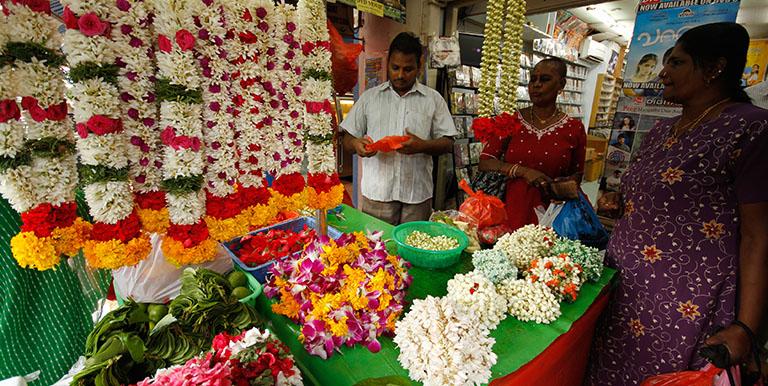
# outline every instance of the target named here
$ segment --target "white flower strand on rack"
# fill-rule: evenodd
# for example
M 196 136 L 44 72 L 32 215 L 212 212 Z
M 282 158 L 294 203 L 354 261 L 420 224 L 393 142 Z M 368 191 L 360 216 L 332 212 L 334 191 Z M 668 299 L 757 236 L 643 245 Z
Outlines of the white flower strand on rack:
M 321 104 L 330 103 L 333 95 L 333 89 L 331 79 L 331 57 L 326 16 L 325 1 L 319 0 L 303 0 L 298 3 L 300 34 L 305 46 L 303 64 L 304 80 L 302 94 L 304 102 L 310 104 Z M 332 174 L 336 172 L 336 156 L 331 138 L 333 134 L 332 116 L 323 112 L 313 113 L 305 112 L 304 117 L 304 127 L 306 134 L 306 157 L 308 161 L 308 172 L 314 174 Z
M 479 89 L 479 115 L 485 117 L 495 115 L 494 103 L 496 95 L 496 82 L 499 71 L 500 47 L 502 35 L 502 25 L 507 1 L 513 0 L 489 0 L 487 10 L 487 19 L 484 32 L 484 38 L 482 50 L 481 67 L 481 81 Z
M 224 197 L 235 192 L 234 186 L 237 180 L 237 154 L 234 137 L 234 124 L 230 118 L 231 100 L 229 90 L 229 78 L 232 71 L 231 66 L 227 60 L 227 52 L 225 48 L 226 27 L 223 12 L 223 3 L 219 0 L 207 2 L 198 18 L 200 24 L 197 33 L 200 43 L 198 47 L 199 59 L 202 69 L 202 92 L 204 106 L 203 115 L 204 123 L 203 130 L 205 139 L 207 163 L 205 175 L 205 187 L 213 196 Z
M 474 385 L 487 383 L 491 376 L 491 367 L 496 363 L 497 357 L 492 350 L 495 340 L 489 336 L 489 331 L 481 325 L 473 315 L 458 311 L 451 299 L 428 296 L 425 300 L 416 299 L 407 315 L 396 324 L 394 341 L 400 350 L 398 358 L 401 365 L 409 371 L 409 377 L 414 380 L 423 382 L 425 386 L 461 385 Z
M 522 42 L 523 25 L 525 22 L 525 0 L 507 0 L 504 27 L 502 63 L 500 90 L 499 91 L 499 100 L 501 111 L 510 113 L 514 112 L 517 107 L 517 87 L 519 83 L 520 75 L 520 57 L 523 40 Z
M 556 297 L 548 287 L 544 283 L 538 282 L 534 283 L 523 279 L 518 280 L 507 280 L 496 286 L 498 293 L 506 298 L 510 315 L 522 321 L 532 321 L 547 324 L 555 320 L 561 315 L 560 304 Z
M 135 190 L 139 194 L 159 191 L 162 178 L 162 162 L 159 150 L 161 145 L 157 122 L 158 111 L 153 80 L 156 68 L 154 59 L 153 36 L 151 26 L 152 16 L 151 9 L 145 0 L 117 0 L 116 5 L 119 11 L 115 14 L 119 32 L 113 30 L 113 36 L 118 48 L 118 65 L 120 69 L 119 87 L 121 92 L 120 96 L 123 103 L 125 132 L 133 146 L 129 147 L 130 175 Z
M 459 274 L 454 276 L 447 284 L 447 293 L 446 298 L 453 302 L 457 311 L 462 314 L 466 314 L 478 320 L 482 327 L 493 331 L 505 317 L 507 309 L 507 303 L 506 298 L 497 293 L 495 286 L 490 280 L 477 271 L 472 271 L 466 274 Z
M 281 4 L 276 7 L 276 11 L 279 16 L 279 23 L 274 30 L 274 39 L 277 44 L 276 61 L 276 74 L 278 78 L 274 86 L 278 88 L 278 114 L 279 118 L 277 127 L 282 129 L 278 136 L 282 138 L 282 152 L 280 160 L 276 160 L 277 165 L 277 176 L 301 172 L 304 155 L 304 142 L 302 116 L 305 109 L 300 97 L 301 91 L 301 61 L 297 60 L 301 53 L 297 34 L 298 24 L 297 10 L 293 5 Z
M 515 265 L 520 272 L 528 269 L 532 260 L 541 258 L 547 255 L 557 239 L 557 235 L 552 228 L 544 227 L 537 225 L 527 225 L 512 233 L 506 234 L 499 238 L 493 249 L 503 251 L 506 255 Z

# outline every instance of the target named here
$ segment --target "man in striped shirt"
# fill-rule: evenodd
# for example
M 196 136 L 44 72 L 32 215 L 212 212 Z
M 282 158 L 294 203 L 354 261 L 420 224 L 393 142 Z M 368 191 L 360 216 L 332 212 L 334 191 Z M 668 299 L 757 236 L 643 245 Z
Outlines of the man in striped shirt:
M 362 196 L 361 208 L 365 212 L 394 225 L 406 222 L 428 219 L 432 208 L 433 187 L 432 176 L 432 156 L 452 152 L 453 138 L 457 132 L 445 101 L 438 92 L 418 82 L 417 77 L 423 65 L 421 44 L 415 35 L 408 33 L 401 33 L 394 38 L 390 46 L 387 66 L 388 82 L 365 91 L 360 97 L 340 126 L 345 131 L 343 141 L 345 149 L 363 157 L 361 186 Z M 378 153 L 367 149 L 366 145 L 385 137 L 405 135 L 410 137 L 397 152 Z

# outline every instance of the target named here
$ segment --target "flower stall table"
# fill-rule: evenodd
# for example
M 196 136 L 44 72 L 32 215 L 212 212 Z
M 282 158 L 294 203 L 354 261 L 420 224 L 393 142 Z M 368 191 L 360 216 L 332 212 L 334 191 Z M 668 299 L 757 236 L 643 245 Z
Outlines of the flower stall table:
M 616 270 L 606 268 L 598 282 L 584 284 L 576 303 L 562 303 L 560 318 L 548 325 L 520 321 L 508 316 L 491 335 L 497 341 L 493 348 L 499 359 L 492 369 L 492 385 L 535 384 L 566 385 L 580 385 L 586 365 L 586 358 L 597 318 L 606 305 L 609 286 L 615 276 Z M 365 379 L 392 376 L 408 377 L 408 373 L 398 362 L 398 349 L 389 336 L 379 338 L 382 348 L 379 353 L 373 354 L 365 346 L 345 347 L 326 360 L 308 354 L 298 339 L 300 328 L 287 318 L 273 313 L 270 308 L 271 300 L 261 295 L 257 302 L 257 308 L 271 323 L 271 328 L 280 339 L 290 347 L 308 384 L 340 386 L 351 386 Z M 409 270 L 414 280 L 407 293 L 407 300 L 423 298 L 429 295 L 443 296 L 447 293 L 446 284 L 455 274 L 467 272 L 473 268 L 469 256 L 463 256 L 460 263 L 443 270 L 435 271 L 414 267 Z M 380 230 L 384 232 L 383 239 L 390 240 L 393 226 L 345 205 L 342 211 L 345 220 L 340 220 L 334 215 L 329 215 L 328 224 L 344 232 Z M 393 242 L 387 245 L 393 252 L 395 247 Z

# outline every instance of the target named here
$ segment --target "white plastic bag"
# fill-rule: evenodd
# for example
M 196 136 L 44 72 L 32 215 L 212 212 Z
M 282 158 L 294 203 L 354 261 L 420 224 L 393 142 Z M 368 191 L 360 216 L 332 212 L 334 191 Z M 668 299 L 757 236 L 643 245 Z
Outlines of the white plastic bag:
M 115 291 L 118 296 L 123 299 L 130 298 L 137 302 L 144 303 L 165 303 L 179 295 L 181 287 L 180 277 L 187 266 L 177 267 L 166 260 L 161 249 L 162 237 L 156 234 L 151 235 L 152 251 L 146 259 L 131 267 L 123 267 L 112 271 Z M 202 267 L 220 273 L 225 273 L 233 270 L 233 262 L 227 251 L 219 244 L 215 260 L 198 265 L 190 265 L 194 268 Z
M 546 210 L 541 206 L 534 208 L 538 219 L 539 226 L 549 227 L 551 228 L 554 221 L 557 217 L 564 206 L 564 203 L 551 203 Z
M 80 356 L 75 364 L 71 368 L 68 373 L 55 383 L 50 386 L 69 386 L 76 375 L 85 368 L 85 363 L 86 359 L 84 356 Z
M 430 68 L 458 67 L 461 63 L 459 42 L 457 37 L 453 36 L 447 37 L 436 37 L 431 40 L 429 44 L 430 62 Z

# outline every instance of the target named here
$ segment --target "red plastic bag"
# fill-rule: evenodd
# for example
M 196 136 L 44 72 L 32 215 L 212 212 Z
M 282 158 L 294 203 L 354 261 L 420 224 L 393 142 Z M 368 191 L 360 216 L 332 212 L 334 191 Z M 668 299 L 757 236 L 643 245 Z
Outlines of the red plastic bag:
M 499 238 L 504 235 L 514 231 L 507 225 L 502 223 L 497 225 L 487 227 L 478 232 L 479 241 L 485 245 L 494 245 Z
M 658 375 L 648 378 L 641 383 L 641 386 L 711 386 L 715 383 L 716 378 L 723 370 L 713 366 L 709 365 L 698 371 L 685 371 Z
M 380 139 L 380 140 L 366 146 L 366 150 L 371 151 L 385 152 L 389 152 L 397 150 L 403 147 L 403 143 L 409 140 L 411 138 L 408 136 L 387 136 Z
M 459 187 L 466 192 L 469 197 L 465 200 L 459 209 L 462 212 L 477 219 L 478 223 L 478 228 L 481 230 L 487 227 L 503 223 L 506 219 L 505 205 L 498 197 L 485 194 L 481 191 L 475 192 L 470 188 L 465 179 L 459 183 Z
M 327 22 L 331 45 L 331 54 L 333 81 L 334 89 L 339 95 L 343 95 L 351 91 L 357 82 L 358 78 L 358 57 L 363 49 L 363 45 L 355 43 L 346 43 L 340 34 L 329 19 Z

